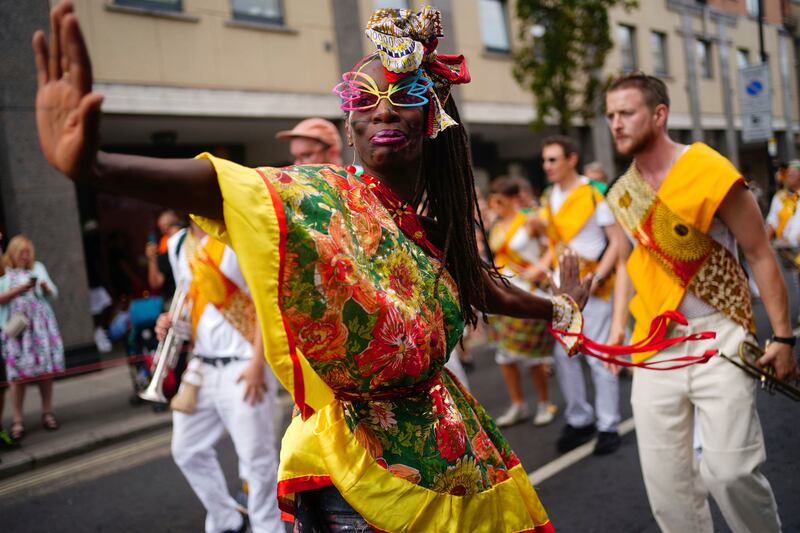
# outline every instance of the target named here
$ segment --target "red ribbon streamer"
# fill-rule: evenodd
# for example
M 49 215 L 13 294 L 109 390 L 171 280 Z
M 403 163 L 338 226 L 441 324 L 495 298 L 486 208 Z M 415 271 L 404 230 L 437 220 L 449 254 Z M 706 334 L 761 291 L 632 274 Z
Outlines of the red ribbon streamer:
M 622 356 L 637 353 L 659 351 L 679 343 L 693 341 L 712 339 L 716 338 L 716 333 L 712 331 L 701 332 L 679 337 L 665 338 L 670 320 L 685 326 L 689 323 L 679 311 L 667 311 L 657 316 L 652 322 L 647 336 L 637 343 L 630 345 L 610 345 L 602 344 L 585 337 L 582 331 L 578 333 L 553 329 L 549 327 L 550 332 L 558 341 L 563 343 L 562 337 L 577 337 L 581 347 L 580 352 L 611 364 L 629 367 L 637 367 L 655 370 L 672 370 L 686 367 L 695 364 L 703 364 L 717 354 L 718 350 L 706 350 L 702 356 L 685 356 L 650 362 L 644 361 L 635 363 L 618 358 Z M 668 366 L 662 366 L 666 363 L 680 363 Z

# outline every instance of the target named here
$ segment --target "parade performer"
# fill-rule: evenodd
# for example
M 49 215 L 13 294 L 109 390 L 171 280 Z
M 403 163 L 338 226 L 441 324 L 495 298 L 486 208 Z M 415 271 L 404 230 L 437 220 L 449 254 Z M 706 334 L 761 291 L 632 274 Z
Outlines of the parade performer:
M 675 326 L 673 333 L 686 334 L 702 330 L 715 330 L 717 339 L 686 343 L 633 358 L 649 363 L 712 347 L 733 356 L 744 339 L 752 339 L 754 325 L 747 281 L 737 259 L 737 241 L 753 272 L 775 335 L 758 364 L 774 366 L 780 379 L 796 372 L 796 362 L 791 350 L 794 340 L 788 317 L 786 288 L 768 240 L 756 201 L 745 186 L 742 176 L 727 159 L 703 143 L 685 146 L 672 141 L 666 132 L 670 101 L 663 81 L 638 72 L 616 79 L 606 94 L 606 114 L 618 153 L 634 159 L 633 164 L 608 192 L 607 203 L 624 229 L 636 241 L 632 249 L 627 239 L 623 250 L 635 295 L 629 306 L 635 320 L 632 343 L 644 338 L 652 318 L 667 309 L 680 309 L 689 323 Z M 764 441 L 756 409 L 754 380 L 728 361 L 718 356 L 703 364 L 669 372 L 646 372 L 635 368 L 631 398 L 643 476 L 651 508 L 663 532 L 713 532 L 707 496 L 710 491 L 732 531 L 778 532 L 781 527 L 771 486 L 758 469 L 765 459 Z M 616 315 L 610 338 L 619 342 L 623 339 L 626 315 Z M 694 462 L 692 439 L 696 416 L 702 450 L 699 467 Z M 622 298 L 616 303 L 625 308 Z
M 434 49 L 441 31 L 438 11 L 378 10 L 367 32 L 381 49 L 345 76 L 340 91 L 347 117 L 347 130 L 366 171 L 361 177 L 340 168 L 326 165 L 251 169 L 207 155 L 189 160 L 143 158 L 97 151 L 101 96 L 92 92 L 91 65 L 71 2 L 62 2 L 53 9 L 50 46 L 41 31 L 33 37 L 38 75 L 37 120 L 43 152 L 50 163 L 68 177 L 117 194 L 127 194 L 194 213 L 212 235 L 232 245 L 254 300 L 270 366 L 292 395 L 299 411 L 283 440 L 279 491 L 287 513 L 295 513 L 298 532 L 338 526 L 343 520 L 385 531 L 550 531 L 554 530 L 519 460 L 479 404 L 442 368 L 447 354 L 457 342 L 465 321 L 476 322 L 476 309 L 552 321 L 555 330 L 578 333 L 582 322 L 577 303 L 585 300 L 589 285 L 578 281 L 576 258 L 568 256 L 562 266 L 562 288 L 573 294 L 544 299 L 503 284 L 479 258 L 473 230 L 474 192 L 467 137 L 448 89 L 470 79 L 462 56 L 438 56 Z M 414 213 L 423 195 L 428 219 Z
M 199 385 L 196 405 L 191 412 L 173 411 L 172 456 L 207 512 L 205 532 L 245 531 L 246 523 L 238 510 L 238 504 L 229 493 L 222 469 L 213 448 L 226 431 L 231 435 L 239 461 L 239 475 L 248 481 L 249 490 L 247 508 L 252 532 L 274 533 L 283 530 L 275 497 L 277 469 L 277 455 L 273 425 L 273 415 L 277 382 L 266 366 L 261 338 L 257 326 L 254 305 L 233 250 L 218 240 L 208 236 L 193 222 L 189 228 L 178 231 L 167 242 L 168 254 L 177 287 L 186 288 L 191 311 L 187 325 L 192 343 L 192 358 L 186 372 L 191 374 L 195 386 Z M 158 319 L 157 332 L 160 338 L 164 337 L 174 318 L 164 314 Z
M 599 355 L 651 346 L 611 348 L 583 337 L 580 306 L 588 296 L 590 278 L 579 282 L 577 258 L 568 251 L 560 261 L 560 295 L 544 300 L 505 283 L 495 269 L 479 260 L 473 227 L 476 204 L 467 137 L 449 90 L 452 84 L 470 80 L 463 56 L 439 56 L 435 50 L 442 29 L 438 11 L 378 10 L 366 31 L 379 49 L 346 74 L 337 89 L 347 114 L 346 129 L 367 172 L 358 176 L 351 170 L 325 165 L 251 169 L 205 154 L 190 160 L 149 158 L 98 151 L 101 96 L 92 91 L 91 62 L 70 0 L 52 8 L 50 45 L 40 30 L 33 37 L 38 83 L 36 114 L 40 144 L 47 161 L 68 178 L 108 191 L 166 205 L 193 215 L 213 235 L 236 249 L 244 278 L 253 296 L 269 364 L 294 398 L 298 413 L 283 440 L 278 492 L 288 513 L 296 513 L 296 531 L 346 527 L 392 531 L 550 531 L 554 530 L 521 464 L 482 407 L 442 368 L 466 321 L 476 323 L 478 311 L 551 321 L 551 331 L 573 351 L 592 349 Z M 683 341 L 663 338 L 666 315 L 656 320 L 652 342 L 663 344 Z M 689 358 L 687 364 L 708 360 L 703 356 Z
M 614 269 L 619 257 L 618 251 L 625 238 L 598 189 L 576 171 L 578 160 L 577 146 L 571 138 L 564 136 L 554 136 L 544 139 L 542 148 L 543 166 L 551 187 L 544 193 L 542 216 L 546 223 L 553 267 L 557 267 L 557 258 L 566 248 L 574 251 L 580 257 L 582 274 L 589 274 L 593 277 L 592 294 L 584 310 L 585 332 L 590 339 L 608 339 L 611 324 Z M 595 410 L 587 400 L 581 358 L 568 356 L 561 344 L 555 346 L 556 376 L 566 403 L 565 415 L 566 424 L 557 443 L 558 451 L 566 452 L 591 439 L 597 429 L 599 435 L 593 452 L 598 455 L 611 454 L 619 448 L 621 441 L 618 430 L 620 420 L 618 375 L 599 359 L 588 358 L 595 392 Z
M 797 211 L 798 197 L 798 189 L 800 189 L 800 173 L 796 172 L 791 172 L 792 163 L 799 163 L 796 161 L 789 163 L 784 173 L 783 187 L 776 192 L 772 199 L 766 219 L 767 233 L 770 240 L 775 239 L 783 239 L 784 235 L 784 231 L 788 222 Z
M 782 233 L 778 238 L 783 242 L 775 243 L 777 248 L 779 244 L 793 248 L 800 248 L 800 211 L 795 209 L 794 213 L 785 224 Z M 787 165 L 784 175 L 784 182 L 797 185 L 800 189 L 800 160 L 792 160 Z M 796 266 L 800 266 L 797 256 L 793 261 Z M 768 232 L 770 226 L 768 221 Z
M 496 347 L 495 361 L 500 367 L 512 401 L 507 411 L 496 419 L 498 427 L 508 427 L 526 419 L 531 415 L 522 390 L 520 366 L 529 371 L 539 398 L 533 422 L 536 426 L 549 424 L 553 419 L 557 407 L 549 401 L 547 368 L 553 361 L 554 338 L 548 333 L 546 322 L 493 315 L 489 319 L 491 341 Z M 490 187 L 489 205 L 497 217 L 489 232 L 488 242 L 493 254 L 495 265 L 517 287 L 541 296 L 547 295 L 540 287 L 546 282 L 549 265 L 539 263 L 545 250 L 541 243 L 543 232 L 540 224 L 531 226 L 530 219 L 535 215 L 528 209 L 519 209 L 521 189 L 515 179 L 504 176 L 492 180 Z

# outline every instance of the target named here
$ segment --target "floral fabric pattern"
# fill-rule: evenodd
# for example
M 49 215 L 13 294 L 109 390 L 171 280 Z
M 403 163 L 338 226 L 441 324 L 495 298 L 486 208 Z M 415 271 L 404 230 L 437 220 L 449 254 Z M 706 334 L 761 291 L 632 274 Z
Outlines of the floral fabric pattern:
M 48 302 L 36 295 L 35 291 L 31 290 L 18 296 L 9 302 L 9 317 L 19 312 L 29 320 L 30 324 L 18 337 L 10 337 L 0 331 L 2 342 L 2 352 L 6 367 L 7 380 L 14 381 L 53 373 L 64 372 L 65 362 L 63 344 L 54 314 Z M 27 283 L 30 278 L 30 272 L 19 269 L 8 269 L 5 275 L 9 277 L 9 286 L 13 287 Z
M 373 192 L 374 186 L 337 167 L 304 166 L 262 170 L 283 203 L 287 234 L 281 297 L 281 307 L 297 346 L 319 376 L 342 400 L 346 422 L 356 439 L 380 465 L 396 476 L 436 491 L 460 495 L 479 493 L 508 478 L 507 470 L 520 463 L 485 411 L 442 366 L 464 330 L 455 284 L 446 271 L 436 281 L 441 265 L 401 231 Z

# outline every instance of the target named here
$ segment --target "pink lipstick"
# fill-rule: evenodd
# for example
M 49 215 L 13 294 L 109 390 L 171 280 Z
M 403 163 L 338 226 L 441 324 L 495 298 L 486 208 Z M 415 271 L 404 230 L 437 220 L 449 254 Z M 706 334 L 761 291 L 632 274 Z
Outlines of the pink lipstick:
M 397 145 L 407 142 L 407 135 L 401 131 L 392 129 L 388 129 L 386 130 L 381 130 L 376 133 L 370 138 L 370 142 L 377 145 Z

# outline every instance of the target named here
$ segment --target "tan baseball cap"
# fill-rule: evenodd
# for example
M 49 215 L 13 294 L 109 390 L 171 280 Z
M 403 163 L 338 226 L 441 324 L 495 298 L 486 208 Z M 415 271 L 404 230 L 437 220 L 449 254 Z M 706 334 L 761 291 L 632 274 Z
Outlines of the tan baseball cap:
M 276 134 L 277 139 L 287 140 L 298 137 L 314 139 L 328 146 L 333 147 L 340 151 L 342 147 L 341 137 L 337 128 L 334 124 L 327 120 L 320 118 L 309 118 L 300 122 L 291 130 L 287 130 L 281 131 Z

